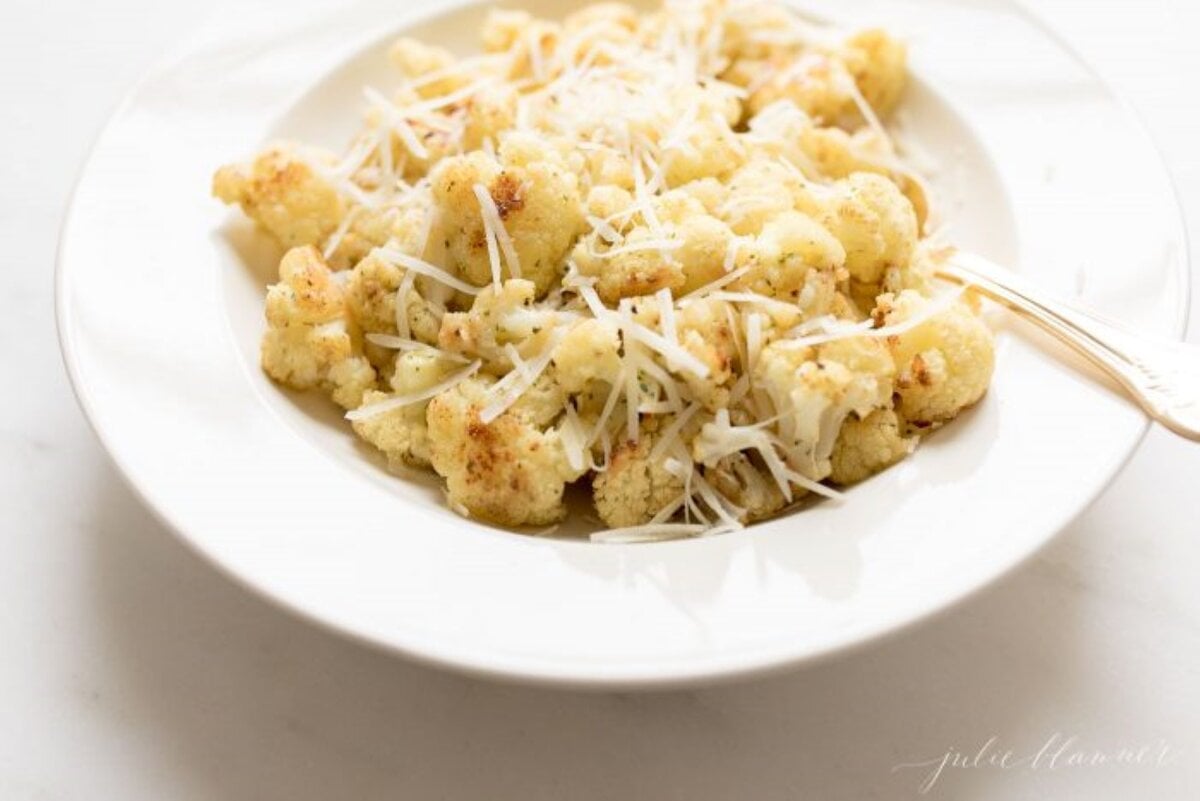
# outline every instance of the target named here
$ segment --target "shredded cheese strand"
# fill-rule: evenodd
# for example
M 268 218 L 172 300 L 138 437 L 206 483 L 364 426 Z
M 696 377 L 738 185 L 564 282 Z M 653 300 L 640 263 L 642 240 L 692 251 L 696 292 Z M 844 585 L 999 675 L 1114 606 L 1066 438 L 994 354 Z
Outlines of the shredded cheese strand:
M 352 421 L 367 419 L 402 407 L 428 400 L 449 390 L 476 373 L 483 363 L 479 361 L 475 361 L 463 370 L 436 384 L 423 390 L 393 397 L 349 411 L 345 415 L 345 419 Z
M 515 245 L 506 228 L 495 202 L 487 188 L 483 184 L 477 183 L 472 187 L 480 206 L 481 215 L 490 243 L 498 243 L 512 278 L 521 278 L 522 274 Z M 489 258 L 491 258 L 493 245 L 489 243 Z M 498 266 L 494 266 L 493 273 L 498 273 Z
M 372 254 L 385 261 L 425 276 L 465 294 L 477 295 L 481 292 L 480 288 L 467 283 L 453 276 L 441 269 L 421 259 L 412 256 L 392 247 L 381 247 L 373 249 Z

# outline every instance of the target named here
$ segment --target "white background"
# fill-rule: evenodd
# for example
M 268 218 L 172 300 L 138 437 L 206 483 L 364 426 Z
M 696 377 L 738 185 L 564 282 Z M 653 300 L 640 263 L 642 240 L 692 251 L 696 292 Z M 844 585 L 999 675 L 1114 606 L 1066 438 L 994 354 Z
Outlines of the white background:
M 1039 768 L 949 767 L 924 797 L 950 799 L 1200 799 L 1200 448 L 1154 429 L 1125 472 L 1098 502 L 1032 563 L 973 601 L 910 634 L 827 665 L 742 685 L 653 695 L 588 695 L 488 684 L 400 662 L 308 627 L 236 587 L 188 552 L 140 505 L 107 460 L 77 409 L 58 357 L 53 325 L 52 270 L 60 214 L 92 137 L 116 101 L 147 65 L 207 14 L 237 8 L 233 0 L 183 5 L 131 0 L 97 3 L 5 0 L 0 12 L 0 634 L 0 799 L 233 799 L 692 799 L 733 798 L 851 800 L 916 798 L 925 770 L 892 766 L 941 758 L 951 747 L 972 755 L 995 736 L 992 754 L 1034 755 L 1051 737 L 1076 737 L 1074 750 L 1169 749 L 1166 764 Z M 1175 174 L 1193 238 L 1200 241 L 1200 109 L 1192 76 L 1200 73 L 1200 4 L 1054 0 L 1036 6 L 1126 95 L 1145 119 Z

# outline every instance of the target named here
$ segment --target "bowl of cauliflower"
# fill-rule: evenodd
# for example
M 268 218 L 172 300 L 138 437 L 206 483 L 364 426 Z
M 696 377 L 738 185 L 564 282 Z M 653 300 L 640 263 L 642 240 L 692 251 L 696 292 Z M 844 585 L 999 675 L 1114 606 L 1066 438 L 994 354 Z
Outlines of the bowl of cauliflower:
M 268 8 L 213 21 L 146 76 L 98 139 L 64 222 L 58 272 L 58 320 L 65 361 L 83 409 L 119 468 L 170 529 L 229 576 L 306 619 L 395 653 L 475 674 L 576 687 L 637 688 L 696 684 L 809 662 L 857 647 L 949 608 L 1035 553 L 1106 485 L 1146 431 L 1145 419 L 1099 383 L 1061 367 L 1045 341 L 934 274 L 952 243 L 1149 333 L 1177 333 L 1186 296 L 1185 243 L 1166 173 L 1123 106 L 1051 33 L 1014 3 L 992 0 L 953 10 L 921 0 L 806 0 L 802 7 L 761 0 L 637 0 L 627 3 L 529 0 L 519 8 L 446 0 L 417 4 L 294 0 L 284 21 Z
M 568 517 L 565 495 L 590 493 L 596 542 L 718 535 L 808 505 L 813 499 L 844 500 L 843 490 L 903 460 L 925 436 L 980 400 L 990 384 L 994 360 L 992 337 L 971 297 L 948 294 L 930 278 L 939 249 L 927 236 L 931 198 L 885 125 L 907 82 L 906 46 L 883 30 L 844 31 L 813 25 L 785 6 L 707 0 L 640 11 L 617 3 L 590 4 L 554 22 L 523 11 L 491 9 L 481 20 L 478 52 L 465 57 L 406 35 L 388 49 L 394 77 L 387 92 L 367 89 L 363 125 L 342 153 L 285 141 L 215 173 L 212 193 L 248 216 L 284 250 L 267 297 L 260 366 L 282 387 L 320 392 L 344 410 L 354 433 L 382 454 L 390 468 L 429 470 L 442 479 L 447 505 L 465 517 L 505 527 L 543 532 Z

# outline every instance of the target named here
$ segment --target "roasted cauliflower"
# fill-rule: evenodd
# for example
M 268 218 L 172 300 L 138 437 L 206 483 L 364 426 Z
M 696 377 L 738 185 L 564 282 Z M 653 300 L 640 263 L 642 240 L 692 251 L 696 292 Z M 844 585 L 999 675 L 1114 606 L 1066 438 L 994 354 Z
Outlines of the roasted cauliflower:
M 348 315 L 345 294 L 315 248 L 308 246 L 290 249 L 280 262 L 279 273 L 280 282 L 269 287 L 266 303 L 267 331 L 262 341 L 261 358 L 263 369 L 273 378 L 290 387 L 301 390 L 319 387 L 326 389 L 337 403 L 348 409 L 358 407 L 366 391 L 374 387 L 376 373 L 361 352 L 357 328 Z
M 907 46 L 881 29 L 847 32 L 805 21 L 782 4 L 697 0 L 643 14 L 622 3 L 597 2 L 556 22 L 516 9 L 491 10 L 481 27 L 482 54 L 468 57 L 407 37 L 390 47 L 394 85 L 367 90 L 362 127 L 341 155 L 293 144 L 274 144 L 247 163 L 217 170 L 212 193 L 240 209 L 285 248 L 277 282 L 267 288 L 261 367 L 283 386 L 321 390 L 346 409 L 355 435 L 384 454 L 391 470 L 428 469 L 442 478 L 450 507 L 468 517 L 503 526 L 546 527 L 564 520 L 566 490 L 589 494 L 603 526 L 592 538 L 626 541 L 720 533 L 806 505 L 886 469 L 913 451 L 921 437 L 984 397 L 994 369 L 993 342 L 972 298 L 940 297 L 935 277 L 940 248 L 924 235 L 933 197 L 888 130 L 888 115 L 904 100 Z
M 562 498 L 565 485 L 579 477 L 583 472 L 570 467 L 558 430 L 539 428 L 536 415 L 519 406 L 509 410 L 490 423 L 481 421 L 480 413 L 487 400 L 487 383 L 469 379 L 431 400 L 427 414 L 430 461 L 435 471 L 445 479 L 450 503 L 481 519 L 504 525 L 545 525 L 559 521 L 565 513 Z
M 889 348 L 896 367 L 896 390 L 900 398 L 897 409 L 909 425 L 920 429 L 944 423 L 983 397 L 990 382 L 994 366 L 994 351 L 991 332 L 969 306 L 962 302 L 954 304 L 910 329 L 889 338 Z M 896 296 L 886 294 L 880 297 L 877 311 L 888 326 L 919 318 L 931 302 L 913 290 L 907 290 Z

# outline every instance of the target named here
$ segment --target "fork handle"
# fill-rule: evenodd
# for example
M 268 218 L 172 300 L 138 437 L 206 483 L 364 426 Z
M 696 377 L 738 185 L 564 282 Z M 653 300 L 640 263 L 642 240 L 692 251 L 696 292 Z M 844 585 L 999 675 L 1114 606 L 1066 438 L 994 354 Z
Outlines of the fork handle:
M 1179 342 L 1139 334 L 1119 324 L 1050 297 L 1017 275 L 976 254 L 954 251 L 936 270 L 940 277 L 977 288 L 980 292 L 1023 316 L 1075 350 L 1119 383 L 1146 413 L 1172 431 L 1190 440 L 1200 441 L 1200 347 Z

